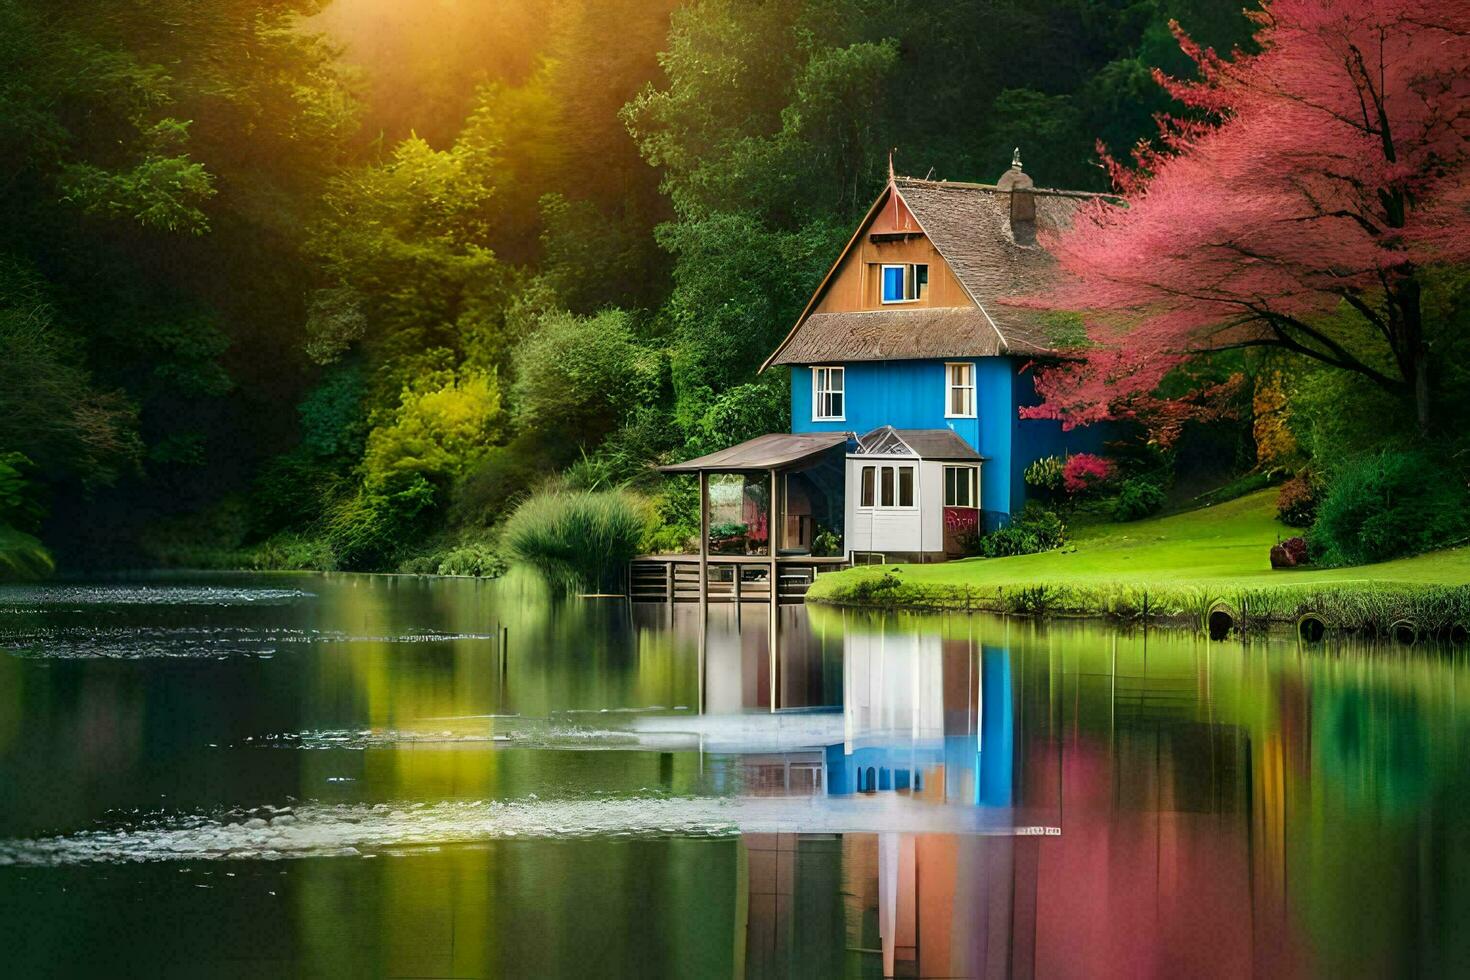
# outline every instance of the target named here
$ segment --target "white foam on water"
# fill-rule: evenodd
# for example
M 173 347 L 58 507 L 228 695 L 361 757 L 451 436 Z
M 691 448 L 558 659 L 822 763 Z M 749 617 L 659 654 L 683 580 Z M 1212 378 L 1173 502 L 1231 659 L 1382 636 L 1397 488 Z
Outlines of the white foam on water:
M 282 646 L 296 644 L 413 643 L 489 641 L 495 638 L 492 634 L 439 632 L 424 630 L 382 635 L 353 634 L 342 631 L 273 627 L 70 627 L 42 626 L 28 629 L 0 631 L 0 648 L 18 657 L 45 659 L 219 659 L 231 657 L 269 658 Z
M 0 587 L 0 611 L 21 612 L 36 608 L 62 606 L 167 605 L 202 605 L 223 606 L 246 605 L 282 605 L 309 598 L 315 598 L 315 594 L 297 589 L 273 589 L 211 586 L 119 585 L 14 585 Z
M 998 835 L 1033 834 L 1039 829 L 1010 826 L 1008 811 L 930 803 L 897 796 L 871 797 L 746 797 L 730 798 L 653 796 L 542 800 L 532 796 L 520 800 L 385 804 L 308 804 L 217 816 L 182 816 L 134 826 L 39 839 L 0 841 L 0 865 L 37 866 L 174 861 L 277 859 L 369 855 L 402 849 L 520 839 L 568 840 L 594 838 L 720 838 L 746 833 L 936 833 Z
M 689 740 L 681 737 L 643 737 L 629 732 L 599 728 L 565 727 L 518 719 L 515 727 L 497 731 L 486 725 L 470 727 L 461 724 L 454 728 L 394 729 L 319 729 L 293 733 L 270 734 L 246 740 L 260 747 L 312 750 L 385 748 L 402 745 L 429 744 L 447 747 L 488 745 L 495 747 L 557 749 L 626 749 L 631 748 L 669 750 L 690 748 Z

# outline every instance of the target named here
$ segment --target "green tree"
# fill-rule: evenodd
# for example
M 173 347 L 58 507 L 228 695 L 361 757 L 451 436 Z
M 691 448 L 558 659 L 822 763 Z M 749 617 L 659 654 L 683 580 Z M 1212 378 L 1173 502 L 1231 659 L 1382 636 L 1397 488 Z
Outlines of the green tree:
M 515 378 L 511 390 L 516 423 L 523 431 L 534 433 L 545 443 L 547 456 L 567 455 L 578 447 L 594 447 L 620 424 L 634 407 L 654 400 L 658 396 L 659 354 L 637 343 L 629 314 L 611 309 L 590 318 L 555 312 L 542 318 L 533 332 L 516 348 L 514 359 Z

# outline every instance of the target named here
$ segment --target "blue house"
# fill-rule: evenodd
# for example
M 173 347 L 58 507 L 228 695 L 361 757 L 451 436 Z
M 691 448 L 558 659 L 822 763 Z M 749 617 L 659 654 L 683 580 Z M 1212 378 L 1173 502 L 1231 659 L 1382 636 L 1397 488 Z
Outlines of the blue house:
M 995 185 L 926 180 L 892 175 L 791 330 L 760 370 L 790 369 L 793 433 L 768 436 L 668 469 L 752 475 L 744 484 L 720 484 L 712 490 L 718 528 L 747 528 L 758 511 L 769 516 L 758 539 L 743 538 L 737 547 L 774 549 L 774 555 L 825 554 L 839 538 L 840 554 L 878 553 L 886 560 L 937 560 L 960 553 L 966 533 L 1002 526 L 1025 505 L 1027 465 L 1044 456 L 1097 448 L 1098 432 L 1064 432 L 1055 421 L 1021 419 L 1020 408 L 1037 403 L 1030 367 L 1056 356 L 1046 313 L 1003 303 L 1004 298 L 1042 294 L 1054 280 L 1056 264 L 1038 233 L 1065 228 L 1091 194 L 1036 188 L 1017 158 Z

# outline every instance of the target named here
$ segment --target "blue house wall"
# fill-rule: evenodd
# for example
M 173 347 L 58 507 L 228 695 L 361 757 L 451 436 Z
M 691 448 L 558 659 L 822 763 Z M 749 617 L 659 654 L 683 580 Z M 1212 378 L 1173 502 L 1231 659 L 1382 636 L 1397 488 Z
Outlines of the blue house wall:
M 1100 429 L 1063 432 L 1059 423 L 1047 420 L 1021 420 L 1018 407 L 1038 403 L 1031 374 L 1022 371 L 1023 361 L 1003 356 L 969 359 L 975 364 L 977 418 L 945 418 L 947 383 L 944 359 L 845 362 L 845 419 L 840 421 L 813 421 L 812 370 L 803 366 L 791 368 L 792 432 L 851 431 L 860 436 L 885 424 L 901 429 L 951 429 L 987 459 L 981 469 L 981 500 L 988 528 L 994 529 L 1023 508 L 1026 497 L 1024 471 L 1035 459 L 1067 452 L 1096 451 L 1102 440 Z

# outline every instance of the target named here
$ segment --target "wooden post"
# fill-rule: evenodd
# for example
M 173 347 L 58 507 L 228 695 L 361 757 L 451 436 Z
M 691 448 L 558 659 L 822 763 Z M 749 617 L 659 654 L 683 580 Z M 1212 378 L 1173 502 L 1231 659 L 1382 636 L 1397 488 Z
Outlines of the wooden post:
M 770 627 L 768 644 L 769 658 L 770 710 L 775 713 L 779 706 L 778 685 L 779 681 L 778 650 L 780 586 L 778 556 L 779 533 L 778 528 L 782 518 L 778 501 L 778 472 L 774 468 L 769 471 L 770 489 L 768 508 L 768 549 L 770 561 Z
M 708 616 L 708 561 L 709 515 L 708 475 L 703 469 L 699 474 L 700 512 L 699 570 L 698 653 L 697 671 L 698 697 L 697 712 L 702 715 L 705 707 L 705 698 Z
M 500 624 L 497 629 L 498 637 L 498 653 L 499 689 L 500 709 L 503 714 L 505 710 L 508 669 L 508 627 Z
M 708 473 L 701 470 L 699 474 L 700 514 L 699 571 L 699 583 L 701 618 L 707 608 L 708 596 L 709 513 Z
M 768 550 L 771 581 L 771 599 L 774 606 L 779 596 L 778 561 L 778 533 L 777 526 L 780 519 L 777 497 L 778 474 L 774 468 L 769 471 L 770 488 L 768 506 Z

